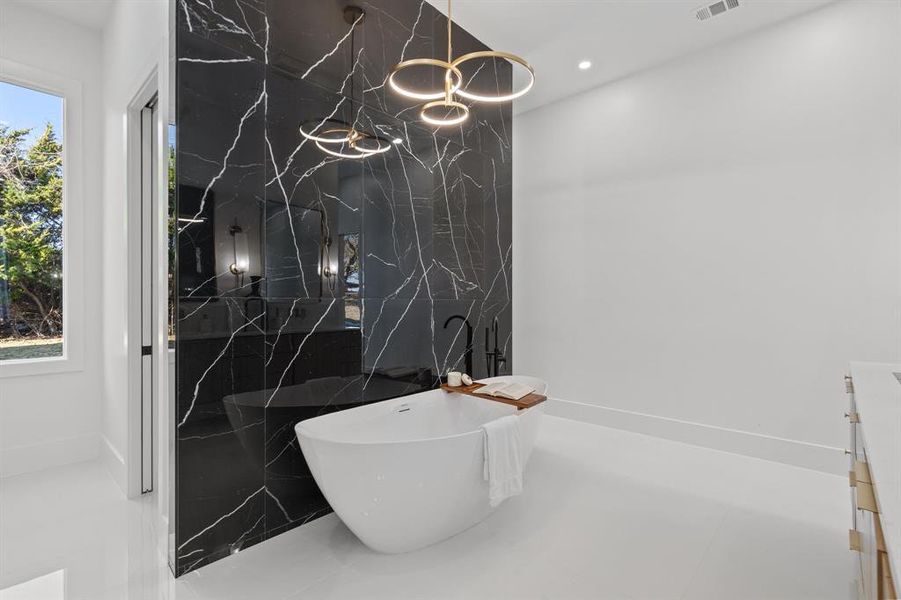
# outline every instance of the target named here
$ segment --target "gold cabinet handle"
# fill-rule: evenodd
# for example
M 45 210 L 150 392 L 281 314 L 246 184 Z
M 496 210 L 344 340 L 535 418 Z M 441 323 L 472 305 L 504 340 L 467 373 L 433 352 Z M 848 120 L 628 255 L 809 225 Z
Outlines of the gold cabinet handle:
M 860 552 L 862 547 L 861 544 L 860 532 L 852 529 L 853 530 L 849 530 L 849 550 Z
M 854 462 L 853 471 L 855 475 L 855 481 L 872 484 L 872 478 L 867 463 L 856 460 Z
M 878 513 L 878 510 L 872 484 L 859 481 L 856 486 L 857 494 L 857 508 L 860 510 L 865 510 L 874 513 Z
M 860 422 L 859 418 L 859 414 L 855 411 L 851 411 L 853 412 L 848 412 L 844 413 L 845 418 L 849 419 L 850 423 L 858 423 Z
M 873 519 L 875 532 L 876 546 L 877 552 L 887 553 L 883 531 L 880 518 Z

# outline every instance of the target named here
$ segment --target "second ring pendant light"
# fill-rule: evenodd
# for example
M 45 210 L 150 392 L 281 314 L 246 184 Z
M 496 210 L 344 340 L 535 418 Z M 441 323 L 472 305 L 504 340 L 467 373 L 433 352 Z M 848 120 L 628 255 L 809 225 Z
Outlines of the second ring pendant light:
M 421 108 L 420 117 L 427 123 L 437 126 L 449 126 L 463 123 L 469 116 L 469 107 L 455 99 L 455 95 L 475 102 L 499 103 L 511 101 L 524 95 L 531 89 L 535 81 L 534 70 L 523 58 L 510 53 L 490 50 L 472 52 L 453 59 L 451 0 L 448 0 L 447 21 L 448 52 L 447 61 L 431 58 L 422 58 L 407 60 L 395 65 L 388 77 L 388 83 L 395 92 L 412 99 L 429 101 Z M 522 89 L 501 95 L 478 94 L 465 89 L 460 65 L 476 59 L 503 59 L 522 66 L 528 73 L 529 81 Z M 397 75 L 400 71 L 417 66 L 427 66 L 438 67 L 444 70 L 444 84 L 442 90 L 414 89 L 402 86 L 397 80 Z
M 360 159 L 388 151 L 392 145 L 379 135 L 355 129 L 354 123 L 348 123 L 336 119 L 328 118 L 321 121 L 308 121 L 300 125 L 299 132 L 307 139 L 313 142 L 322 152 L 339 158 Z M 344 11 L 345 21 L 352 26 L 350 51 L 351 61 L 355 61 L 355 32 L 357 24 L 363 21 L 365 14 L 363 10 L 355 6 L 347 6 Z M 351 76 L 350 106 L 351 120 L 355 119 L 353 107 L 355 93 L 353 76 Z

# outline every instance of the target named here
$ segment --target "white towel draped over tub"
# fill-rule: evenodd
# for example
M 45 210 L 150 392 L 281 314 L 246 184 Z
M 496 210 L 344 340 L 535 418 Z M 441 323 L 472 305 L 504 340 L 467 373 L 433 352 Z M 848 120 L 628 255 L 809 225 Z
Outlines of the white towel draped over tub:
M 520 418 L 515 415 L 508 415 L 483 424 L 481 428 L 484 432 L 484 479 L 489 482 L 489 498 L 491 507 L 496 507 L 507 498 L 520 494 L 523 486 L 523 470 L 520 425 Z

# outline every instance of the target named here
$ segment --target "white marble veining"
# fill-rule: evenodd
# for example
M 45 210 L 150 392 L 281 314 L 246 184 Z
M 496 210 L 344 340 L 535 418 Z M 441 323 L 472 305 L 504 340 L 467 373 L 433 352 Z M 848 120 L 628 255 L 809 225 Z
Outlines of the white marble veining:
M 0 590 L 24 583 L 50 590 L 63 571 L 64 593 L 46 599 L 132 600 L 137 599 L 266 600 L 408 598 L 684 598 L 689 599 L 852 598 L 852 556 L 847 549 L 847 483 L 842 477 L 547 416 L 526 474 L 526 491 L 480 524 L 440 544 L 405 555 L 380 555 L 368 549 L 332 514 L 174 580 L 165 565 L 152 497 L 127 502 L 98 463 L 86 463 L 5 479 L 0 482 Z
M 901 572 L 901 384 L 894 374 L 901 373 L 901 364 L 851 362 L 851 370 L 860 425 L 865 441 L 869 470 L 874 483 L 885 540 L 895 582 Z
M 472 334 L 490 326 L 495 332 L 496 355 L 512 369 L 511 236 L 512 176 L 510 105 L 482 106 L 477 118 L 447 130 L 424 126 L 414 115 L 420 106 L 383 88 L 392 64 L 433 51 L 435 24 L 445 20 L 424 0 L 363 1 L 353 23 L 330 3 L 179 0 L 176 5 L 178 137 L 179 250 L 178 363 L 175 470 L 179 479 L 176 518 L 177 573 L 201 566 L 328 512 L 328 507 L 310 475 L 291 429 L 296 422 L 340 405 L 363 404 L 435 387 L 441 374 L 466 364 L 479 377 L 487 375 L 490 355 L 471 344 Z M 384 151 L 360 161 L 342 161 L 313 147 L 307 134 L 338 124 L 378 135 Z M 350 377 L 319 408 L 297 405 L 305 381 Z M 503 89 L 509 86 L 510 70 L 497 63 L 467 78 L 474 88 Z M 461 30 L 453 38 L 461 54 L 486 47 Z M 405 384 L 396 394 L 380 395 L 385 379 Z M 238 232 L 248 267 L 233 273 L 239 257 Z M 458 324 L 440 326 L 457 313 L 466 317 Z

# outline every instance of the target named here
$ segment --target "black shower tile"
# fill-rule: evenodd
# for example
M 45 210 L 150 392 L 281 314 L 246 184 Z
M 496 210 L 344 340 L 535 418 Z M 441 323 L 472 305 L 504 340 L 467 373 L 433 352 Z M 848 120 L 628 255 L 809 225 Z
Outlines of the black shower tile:
M 402 58 L 435 55 L 444 43 L 444 17 L 427 2 L 412 0 L 363 1 L 367 19 L 352 37 L 339 2 L 178 0 L 177 65 L 178 300 L 177 304 L 176 573 L 182 574 L 330 512 L 308 468 L 293 430 L 297 421 L 434 388 L 445 371 L 466 369 L 466 330 L 457 314 L 472 325 L 472 375 L 487 376 L 495 341 L 507 360 L 500 372 L 510 372 L 512 264 L 511 105 L 478 105 L 465 125 L 436 131 L 417 120 L 418 107 L 383 85 L 389 69 Z M 329 157 L 298 132 L 302 123 L 318 124 L 328 117 L 378 135 L 389 150 L 360 161 Z M 477 74 L 472 85 L 509 85 L 509 71 L 490 69 Z M 458 27 L 454 32 L 458 54 L 483 47 Z M 432 71 L 422 83 L 434 83 L 441 73 Z
M 178 43 L 189 34 L 208 40 L 225 50 L 230 50 L 238 54 L 240 59 L 253 59 L 262 60 L 266 52 L 268 40 L 268 29 L 266 19 L 266 0 L 233 0 L 226 2 L 211 0 L 174 0 L 174 5 Z M 179 57 L 192 56 L 179 45 L 178 52 Z M 217 53 L 211 53 L 202 57 L 209 59 L 218 59 Z

